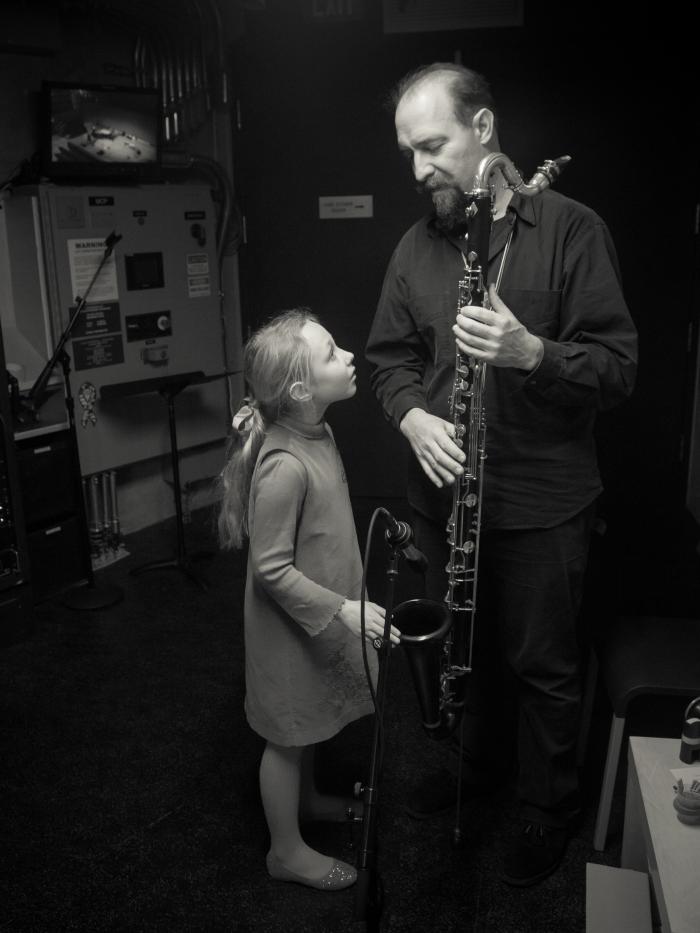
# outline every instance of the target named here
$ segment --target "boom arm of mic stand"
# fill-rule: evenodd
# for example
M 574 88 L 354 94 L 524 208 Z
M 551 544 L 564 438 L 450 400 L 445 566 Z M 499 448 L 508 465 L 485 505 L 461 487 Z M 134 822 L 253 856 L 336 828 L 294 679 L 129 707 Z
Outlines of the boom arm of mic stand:
M 101 260 L 83 297 L 76 296 L 76 308 L 54 351 L 29 391 L 27 397 L 28 406 L 33 413 L 37 413 L 47 399 L 46 386 L 53 370 L 62 355 L 66 343 L 85 305 L 95 283 L 104 265 L 111 254 L 114 247 L 121 237 L 113 231 L 105 240 L 105 250 Z
M 86 298 L 80 298 L 75 311 L 67 327 L 63 333 L 53 354 L 44 367 L 27 395 L 27 401 L 32 411 L 37 413 L 47 398 L 46 387 L 49 379 L 63 352 L 66 343 L 80 314 L 86 303 Z

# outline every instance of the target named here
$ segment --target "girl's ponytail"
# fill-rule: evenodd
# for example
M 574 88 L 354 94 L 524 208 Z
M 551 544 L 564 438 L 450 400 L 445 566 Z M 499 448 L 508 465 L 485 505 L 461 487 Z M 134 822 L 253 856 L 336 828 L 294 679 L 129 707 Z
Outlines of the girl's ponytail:
M 248 535 L 247 513 L 251 481 L 256 462 L 265 437 L 265 419 L 256 404 L 250 405 L 251 412 L 245 422 L 245 426 L 234 431 L 229 443 L 227 454 L 227 461 L 220 475 L 220 484 L 222 488 L 222 505 L 218 519 L 218 526 L 220 545 L 225 549 L 236 549 L 242 547 Z

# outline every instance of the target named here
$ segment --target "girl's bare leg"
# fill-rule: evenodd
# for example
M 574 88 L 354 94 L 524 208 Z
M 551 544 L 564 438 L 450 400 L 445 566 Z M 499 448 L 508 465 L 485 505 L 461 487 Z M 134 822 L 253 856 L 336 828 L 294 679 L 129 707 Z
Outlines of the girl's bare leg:
M 299 829 L 299 809 L 303 747 L 282 747 L 268 741 L 262 757 L 260 768 L 260 787 L 263 806 L 271 838 L 270 853 L 280 861 L 285 868 L 309 879 L 319 879 L 331 870 L 334 860 L 311 848 L 304 842 Z

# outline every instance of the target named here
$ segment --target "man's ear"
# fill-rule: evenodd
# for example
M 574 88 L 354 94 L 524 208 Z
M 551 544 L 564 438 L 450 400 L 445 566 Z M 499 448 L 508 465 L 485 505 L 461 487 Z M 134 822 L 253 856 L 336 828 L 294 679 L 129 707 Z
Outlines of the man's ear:
M 472 127 L 480 143 L 485 146 L 491 141 L 494 135 L 495 125 L 495 118 L 493 112 L 489 109 L 485 107 L 477 111 L 472 118 Z
M 297 381 L 290 386 L 289 393 L 292 399 L 297 402 L 303 402 L 310 399 L 311 395 L 304 383 L 300 381 Z

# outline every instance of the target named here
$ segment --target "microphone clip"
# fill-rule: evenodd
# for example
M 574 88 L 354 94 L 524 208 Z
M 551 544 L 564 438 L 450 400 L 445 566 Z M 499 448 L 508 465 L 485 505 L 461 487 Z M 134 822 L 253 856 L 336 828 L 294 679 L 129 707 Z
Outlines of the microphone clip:
M 388 526 L 385 532 L 385 539 L 392 548 L 400 550 L 411 567 L 424 573 L 428 566 L 428 562 L 424 554 L 413 545 L 413 533 L 410 525 L 406 522 L 398 520 L 385 509 L 380 509 Z

